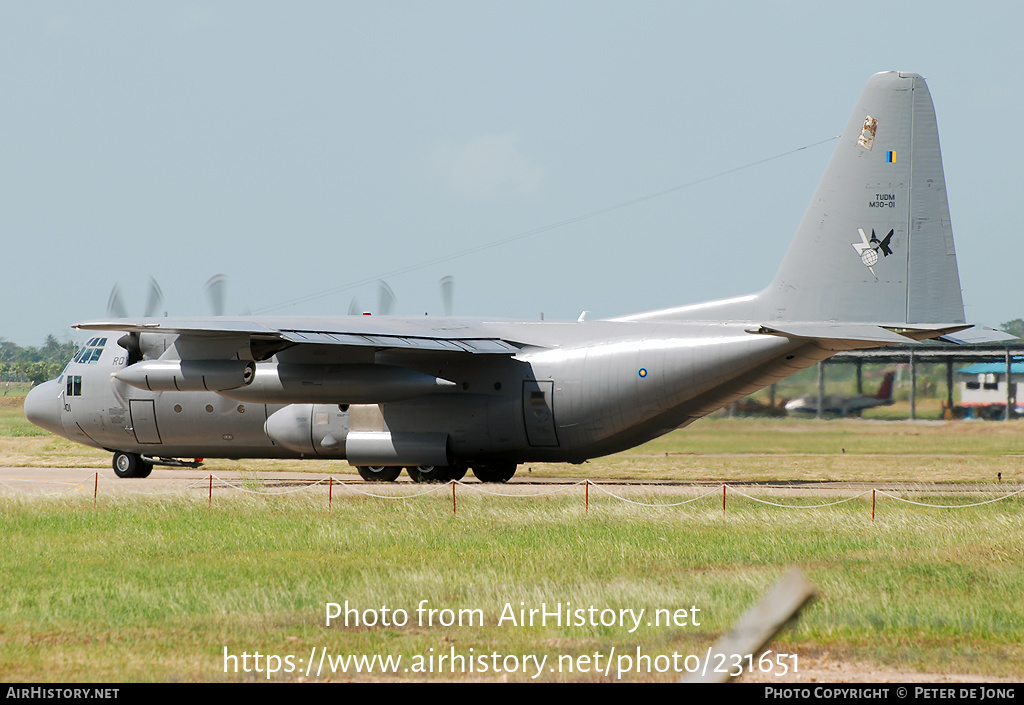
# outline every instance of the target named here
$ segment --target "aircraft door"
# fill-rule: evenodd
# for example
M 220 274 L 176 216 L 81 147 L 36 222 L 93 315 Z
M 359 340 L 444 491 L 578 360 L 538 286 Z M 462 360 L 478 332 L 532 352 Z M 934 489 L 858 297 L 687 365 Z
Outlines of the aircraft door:
M 524 380 L 523 385 L 523 409 L 525 426 L 529 445 L 537 447 L 555 447 L 559 445 L 554 423 L 553 410 L 553 381 L 536 381 Z
M 132 426 L 137 440 L 140 444 L 161 444 L 162 442 L 157 425 L 154 400 L 129 400 Z

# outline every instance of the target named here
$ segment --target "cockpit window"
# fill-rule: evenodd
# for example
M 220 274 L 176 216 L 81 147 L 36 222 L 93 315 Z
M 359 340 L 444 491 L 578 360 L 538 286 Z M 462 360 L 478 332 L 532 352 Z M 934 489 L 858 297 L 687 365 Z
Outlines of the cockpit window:
M 98 361 L 107 342 L 107 338 L 91 338 L 82 349 L 78 351 L 73 359 L 74 362 L 85 364 L 92 363 Z

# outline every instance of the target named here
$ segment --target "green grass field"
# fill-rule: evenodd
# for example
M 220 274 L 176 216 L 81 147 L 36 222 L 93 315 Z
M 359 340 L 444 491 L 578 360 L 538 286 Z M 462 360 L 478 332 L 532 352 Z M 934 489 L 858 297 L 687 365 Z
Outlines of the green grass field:
M 265 680 L 266 673 L 224 673 L 224 653 L 293 656 L 292 666 L 322 647 L 331 655 L 400 655 L 403 661 L 448 652 L 546 655 L 548 664 L 594 654 L 700 655 L 791 564 L 802 567 L 821 595 L 770 648 L 805 661 L 822 655 L 901 671 L 1014 678 L 1023 675 L 1024 625 L 1019 609 L 1024 581 L 1024 508 L 1018 500 L 958 511 L 887 505 L 873 523 L 864 501 L 823 509 L 784 510 L 733 498 L 724 517 L 716 499 L 686 507 L 647 508 L 595 496 L 585 516 L 578 498 L 524 500 L 492 497 L 462 500 L 454 518 L 445 499 L 436 497 L 398 502 L 364 498 L 336 502 L 331 513 L 309 499 L 219 499 L 211 510 L 201 500 L 107 500 L 94 509 L 89 502 L 4 500 L 0 520 L 5 546 L 0 562 L 7 586 L 0 598 L 0 669 L 10 681 Z M 581 608 L 646 610 L 643 625 L 630 634 L 630 626 L 498 624 L 507 603 L 517 610 L 569 603 Z M 347 603 L 359 611 L 406 610 L 409 622 L 399 627 L 325 625 L 326 603 Z M 424 599 L 428 608 L 480 615 L 473 624 L 420 624 L 416 610 Z M 432 673 L 331 674 L 330 679 L 462 679 L 470 676 L 441 669 Z M 658 610 L 688 610 L 684 625 L 647 626 L 647 619 Z M 577 669 L 574 673 L 543 672 L 542 680 L 616 680 Z M 662 680 L 672 675 L 630 672 L 623 680 Z M 282 668 L 271 680 L 297 680 Z M 510 679 L 530 680 L 520 668 Z
M 0 501 L 0 571 L 6 577 L 0 597 L 0 670 L 8 681 L 176 681 L 267 680 L 267 665 L 279 667 L 270 680 L 316 680 L 320 654 L 402 657 L 396 672 L 321 670 L 320 680 L 532 680 L 616 680 L 617 669 L 632 665 L 621 680 L 674 680 L 657 666 L 703 653 L 789 566 L 800 566 L 821 594 L 769 648 L 808 666 L 823 659 L 935 676 L 1022 679 L 1024 658 L 1024 502 L 1019 497 L 977 507 L 941 510 L 884 499 L 872 522 L 869 497 L 823 508 L 829 497 L 769 498 L 786 509 L 731 495 L 724 515 L 718 495 L 677 507 L 630 505 L 592 490 L 587 513 L 576 494 L 528 499 L 461 493 L 455 516 L 445 493 L 404 500 L 336 496 L 329 514 L 321 497 L 219 495 L 208 509 L 205 497 L 164 499 L 153 497 L 48 498 L 5 495 Z M 837 421 L 707 419 L 628 453 L 573 467 L 541 464 L 519 468 L 522 475 L 704 479 L 781 479 L 993 481 L 998 471 L 1009 489 L 1021 482 L 1020 422 L 922 424 Z M 34 432 L 6 408 L 0 408 L 0 464 L 109 467 L 109 456 Z M 645 610 L 639 627 L 627 625 L 497 623 L 507 609 L 557 609 Z M 325 624 L 326 604 L 347 602 L 364 617 L 404 609 L 408 619 L 400 626 Z M 247 467 L 256 479 L 263 470 L 305 468 L 320 474 L 344 470 L 344 463 L 224 463 L 221 467 Z M 968 504 L 997 495 L 993 494 L 914 498 L 940 504 Z M 685 497 L 653 493 L 630 498 L 663 506 Z M 686 623 L 647 626 L 653 615 L 679 615 Z M 461 658 L 488 656 L 471 674 L 466 661 L 437 662 L 454 654 Z M 652 673 L 635 671 L 637 650 L 651 659 Z M 434 624 L 420 623 L 416 607 L 435 608 Z M 439 624 L 461 613 L 465 624 Z

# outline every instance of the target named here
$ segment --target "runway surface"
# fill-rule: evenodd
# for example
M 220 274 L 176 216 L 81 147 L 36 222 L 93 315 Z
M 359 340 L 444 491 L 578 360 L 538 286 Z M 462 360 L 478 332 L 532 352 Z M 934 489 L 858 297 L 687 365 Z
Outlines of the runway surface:
M 60 495 L 137 496 L 216 493 L 290 494 L 298 491 L 328 493 L 338 496 L 347 494 L 402 495 L 447 489 L 448 485 L 416 484 L 405 473 L 393 483 L 366 483 L 354 472 L 344 472 L 348 466 L 341 466 L 342 471 L 330 474 L 307 472 L 254 472 L 156 467 L 147 479 L 122 479 L 115 476 L 112 469 L 74 468 L 0 467 L 0 496 L 56 496 Z M 1003 495 L 1022 490 L 1017 483 L 939 483 L 763 481 L 753 482 L 728 481 L 727 487 L 744 495 L 850 497 L 875 491 L 917 495 Z M 606 492 L 618 495 L 633 494 L 700 495 L 710 493 L 724 486 L 721 480 L 695 481 L 603 479 L 590 482 L 591 492 Z M 584 492 L 585 478 L 543 478 L 518 476 L 506 484 L 481 484 L 470 472 L 459 485 L 464 491 L 515 495 L 548 494 L 559 490 Z

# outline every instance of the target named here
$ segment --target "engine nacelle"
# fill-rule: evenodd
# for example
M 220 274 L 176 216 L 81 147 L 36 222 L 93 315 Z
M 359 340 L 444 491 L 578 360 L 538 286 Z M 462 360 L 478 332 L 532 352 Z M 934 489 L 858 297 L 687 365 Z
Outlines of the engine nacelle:
M 220 391 L 242 387 L 251 384 L 255 376 L 255 363 L 251 361 L 229 360 L 146 360 L 131 365 L 112 374 L 115 378 L 137 388 L 156 392 L 171 391 Z
M 338 405 L 316 404 L 293 404 L 278 410 L 267 419 L 264 428 L 267 435 L 273 442 L 303 455 L 345 458 L 353 465 L 366 466 L 446 466 L 452 464 L 448 433 L 439 432 L 391 432 L 386 430 L 360 431 L 349 431 L 351 418 L 348 410 L 343 411 Z
M 221 395 L 240 401 L 268 404 L 332 403 L 339 404 L 378 404 L 404 400 L 456 387 L 453 382 L 414 370 L 391 365 L 363 364 L 316 365 L 308 364 L 261 364 L 257 366 L 254 381 L 249 386 L 226 389 Z
M 345 443 L 349 430 L 349 412 L 336 405 L 326 404 L 291 404 L 270 415 L 264 425 L 265 434 L 275 443 L 303 455 L 341 458 L 345 457 Z

